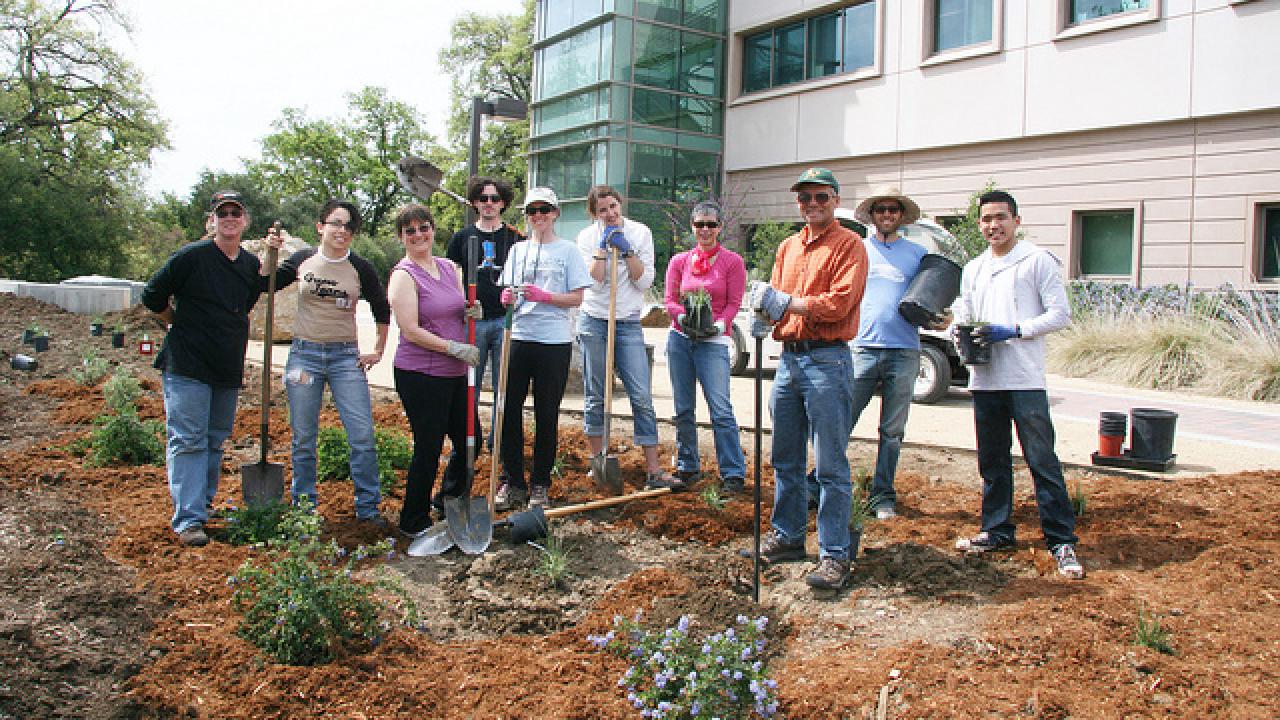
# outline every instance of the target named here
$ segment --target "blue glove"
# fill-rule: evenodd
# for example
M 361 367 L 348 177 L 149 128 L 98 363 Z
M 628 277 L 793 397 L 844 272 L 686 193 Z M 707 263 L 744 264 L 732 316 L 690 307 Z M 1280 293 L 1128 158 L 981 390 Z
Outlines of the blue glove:
M 767 338 L 771 332 L 772 328 L 772 324 L 763 312 L 758 311 L 752 314 L 752 320 L 750 332 L 753 338 Z
M 987 345 L 994 344 L 1021 337 L 1020 329 L 1015 325 L 993 325 L 980 326 L 974 333 L 979 336 L 980 344 Z
M 766 313 L 771 321 L 776 322 L 780 320 L 785 313 L 791 302 L 791 296 L 773 288 L 768 283 L 757 282 L 752 285 L 750 300 L 750 307 L 754 310 Z
M 632 245 L 620 228 L 612 228 L 612 232 L 606 232 L 604 238 L 606 242 L 616 248 L 620 254 L 626 255 L 632 252 Z

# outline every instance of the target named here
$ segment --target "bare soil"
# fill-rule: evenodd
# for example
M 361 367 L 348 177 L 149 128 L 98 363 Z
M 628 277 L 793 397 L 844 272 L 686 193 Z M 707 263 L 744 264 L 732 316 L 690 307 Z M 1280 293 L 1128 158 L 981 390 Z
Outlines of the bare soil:
M 108 319 L 129 325 L 130 346 L 113 350 L 107 337 L 89 337 L 88 319 L 36 301 L 0 294 L 0 352 L 34 354 L 20 345 L 21 328 L 36 320 L 53 338 L 36 372 L 0 371 L 0 718 L 426 718 L 635 718 L 616 685 L 624 661 L 595 651 L 585 637 L 608 629 L 614 615 L 641 611 L 655 624 L 690 615 L 696 629 L 719 630 L 738 614 L 769 615 L 770 675 L 778 680 L 782 716 L 793 718 L 1272 718 L 1280 716 L 1280 516 L 1279 471 L 1202 477 L 1171 484 L 1073 472 L 1089 501 L 1079 527 L 1087 580 L 1061 581 L 1041 544 L 1030 480 L 1019 474 L 1016 519 L 1022 531 L 1017 552 L 997 558 L 964 558 L 951 550 L 956 537 L 976 530 L 980 483 L 970 454 L 942 449 L 905 449 L 899 475 L 899 519 L 868 525 L 852 583 L 833 597 L 815 597 L 803 583 L 812 562 L 767 568 L 758 606 L 751 599 L 752 565 L 737 552 L 751 545 L 753 514 L 748 496 L 715 511 L 693 492 L 650 499 L 555 520 L 553 530 L 569 550 L 569 578 L 557 588 L 533 570 L 541 550 L 496 539 L 484 556 L 398 557 L 386 562 L 425 611 L 423 629 L 396 628 L 373 650 L 314 668 L 270 663 L 237 634 L 226 578 L 255 551 L 217 541 L 202 549 L 182 548 L 167 525 L 171 510 L 163 467 L 90 468 L 72 451 L 103 407 L 100 388 L 79 387 L 68 375 L 88 347 L 144 378 L 143 416 L 163 417 L 158 376 L 135 345 L 143 330 L 158 341 L 160 330 L 140 308 Z M 250 367 L 218 502 L 237 500 L 239 464 L 257 460 L 259 370 Z M 597 498 L 578 422 L 566 418 L 561 426 L 563 469 L 550 495 L 557 506 Z M 344 546 L 375 540 L 355 525 L 349 487 L 331 483 L 320 487 L 327 531 Z M 1140 607 L 1168 630 L 1174 654 L 1163 654 L 1133 642 Z M 287 463 L 289 433 L 278 391 L 272 408 L 272 461 Z M 378 425 L 408 429 L 395 396 L 380 394 Z M 641 452 L 615 445 L 629 480 L 640 481 Z M 868 464 L 875 448 L 854 442 L 850 458 Z M 487 486 L 488 455 L 480 456 L 477 487 Z M 383 510 L 394 519 L 402 498 L 393 491 Z M 768 466 L 764 472 L 765 518 L 773 489 Z

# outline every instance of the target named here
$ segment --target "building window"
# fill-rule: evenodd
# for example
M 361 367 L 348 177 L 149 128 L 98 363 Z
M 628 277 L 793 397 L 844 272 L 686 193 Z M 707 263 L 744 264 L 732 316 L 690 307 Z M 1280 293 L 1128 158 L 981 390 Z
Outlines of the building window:
M 1078 267 L 1080 276 L 1128 277 L 1132 275 L 1133 265 L 1134 214 L 1133 210 L 1110 210 L 1104 211 L 1076 213 L 1078 239 Z
M 875 66 L 877 31 L 877 3 L 873 0 L 744 37 L 743 92 L 748 93 L 806 80 L 853 72 Z
M 933 28 L 934 34 L 933 53 L 940 53 L 959 48 L 991 42 L 993 35 L 993 0 L 936 0 Z
M 537 63 L 542 84 L 538 98 L 549 98 L 595 83 L 601 79 L 601 67 L 602 29 L 600 25 L 561 40 L 538 51 Z
M 1261 235 L 1259 244 L 1262 256 L 1259 263 L 1260 271 L 1260 279 L 1271 281 L 1280 280 L 1280 205 L 1268 205 L 1259 208 L 1261 216 Z
M 1134 11 L 1149 9 L 1150 0 L 1070 0 L 1068 25 L 1074 25 L 1104 17 Z

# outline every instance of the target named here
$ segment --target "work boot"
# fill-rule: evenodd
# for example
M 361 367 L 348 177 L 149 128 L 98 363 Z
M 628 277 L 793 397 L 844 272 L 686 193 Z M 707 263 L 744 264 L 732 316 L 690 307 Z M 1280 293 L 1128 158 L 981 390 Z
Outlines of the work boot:
M 956 549 L 970 555 L 982 554 L 994 552 L 1011 551 L 1016 547 L 1014 540 L 993 536 L 989 532 L 983 531 L 970 538 L 960 538 L 956 543 Z
M 205 532 L 202 525 L 196 524 L 187 527 L 179 533 L 179 538 L 184 545 L 191 547 L 202 547 L 208 544 L 209 538 Z
M 761 541 L 760 550 L 761 558 L 771 563 L 802 561 L 806 558 L 805 548 L 803 543 L 792 544 L 783 542 L 780 535 L 776 531 L 768 533 Z
M 847 582 L 850 572 L 851 563 L 847 560 L 829 557 L 821 559 L 815 571 L 806 577 L 806 583 L 811 587 L 817 590 L 839 590 Z
M 674 492 L 678 492 L 687 489 L 689 483 L 680 477 L 674 476 L 664 471 L 647 472 L 646 479 L 645 489 L 661 489 L 665 488 L 670 489 Z
M 375 511 L 373 514 L 356 518 L 361 528 L 373 529 L 379 532 L 390 533 L 393 528 L 392 524 L 379 512 Z
M 543 508 L 549 507 L 550 503 L 549 498 L 549 488 L 545 486 L 535 485 L 532 487 L 528 502 L 528 509 Z
M 720 494 L 723 496 L 735 495 L 743 493 L 745 489 L 745 485 L 744 478 L 733 476 L 723 478 L 720 489 Z
M 528 495 L 526 489 L 522 487 L 517 487 L 510 482 L 504 481 L 499 488 L 495 496 L 495 510 L 502 511 L 510 511 L 519 509 L 525 505 Z

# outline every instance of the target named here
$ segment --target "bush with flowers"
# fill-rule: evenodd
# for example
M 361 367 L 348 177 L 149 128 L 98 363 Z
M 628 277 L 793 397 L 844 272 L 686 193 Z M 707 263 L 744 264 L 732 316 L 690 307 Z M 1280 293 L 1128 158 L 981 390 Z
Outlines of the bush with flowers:
M 769 618 L 762 616 L 753 620 L 739 614 L 735 626 L 699 639 L 690 633 L 690 619 L 683 615 L 674 627 L 663 630 L 642 630 L 639 612 L 633 621 L 617 615 L 612 629 L 604 635 L 591 635 L 587 639 L 598 648 L 629 659 L 632 664 L 617 683 L 626 690 L 628 699 L 644 718 L 659 720 L 699 720 L 751 718 L 774 718 L 777 712 L 776 682 L 768 677 L 764 656 L 766 643 L 762 635 Z

